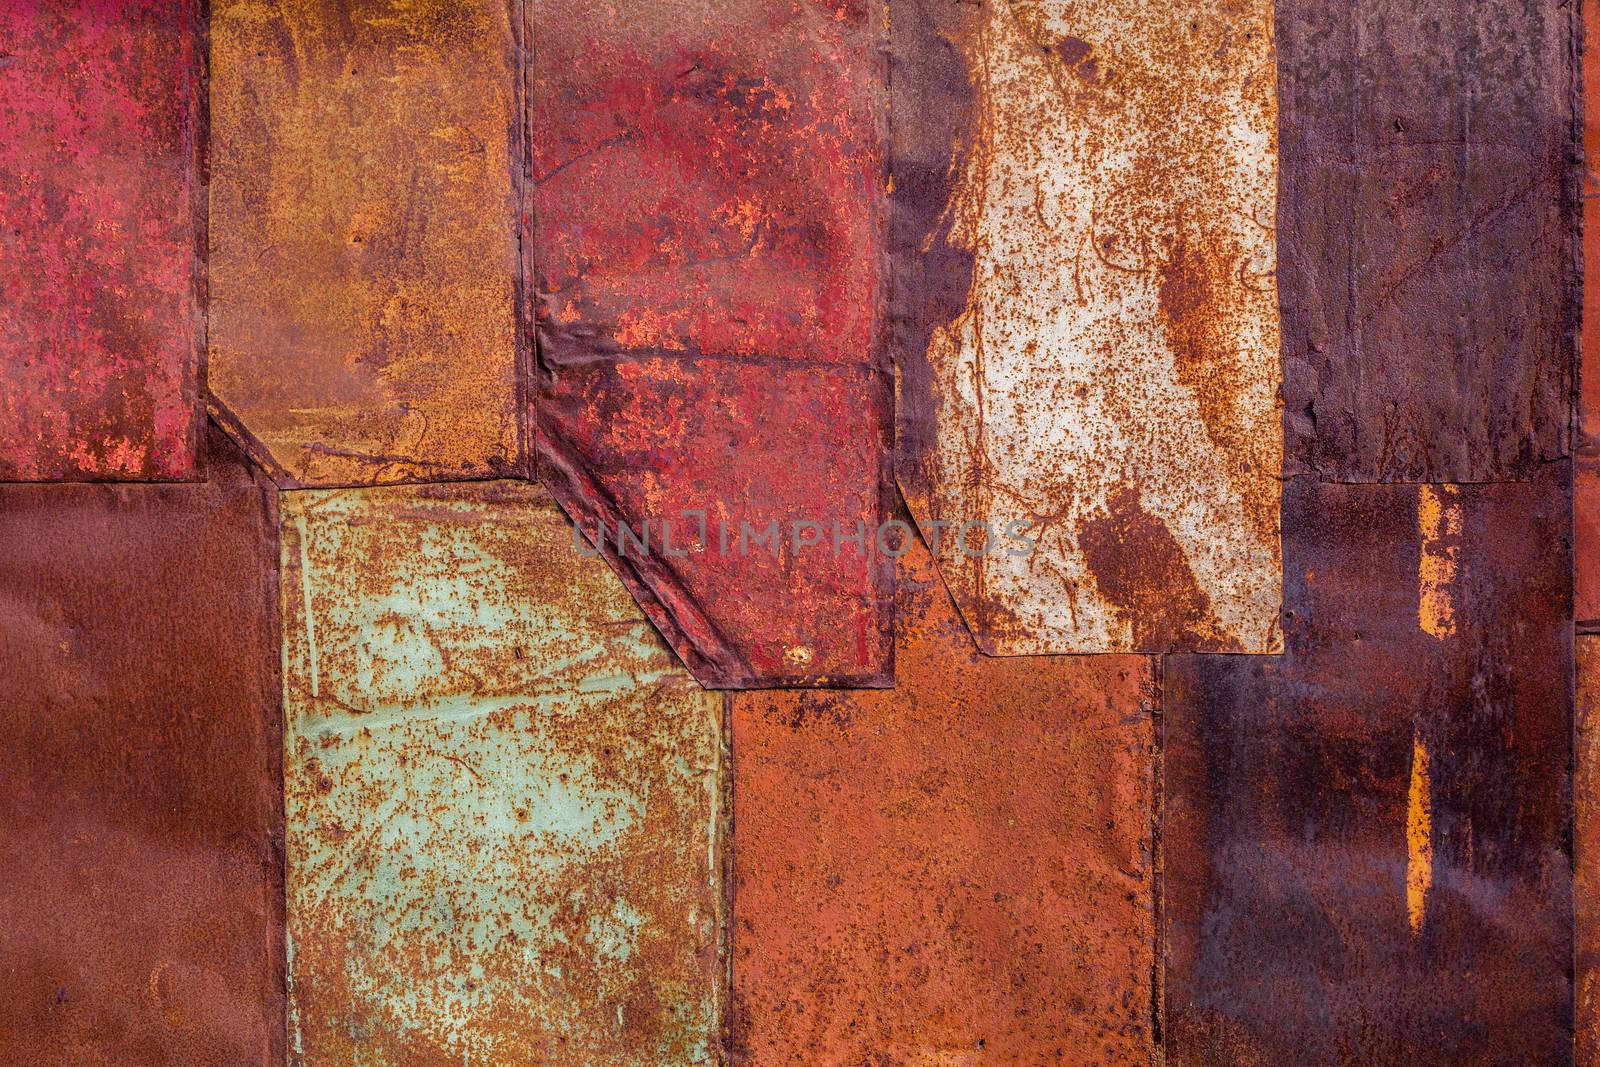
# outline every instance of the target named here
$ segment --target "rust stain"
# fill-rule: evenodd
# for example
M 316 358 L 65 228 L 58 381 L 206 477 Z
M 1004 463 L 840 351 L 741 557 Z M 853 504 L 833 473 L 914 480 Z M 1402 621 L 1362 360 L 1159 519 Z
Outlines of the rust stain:
M 291 1063 L 317 1064 L 661 1065 L 717 1062 L 724 993 L 722 698 L 694 685 L 602 562 L 576 553 L 570 528 L 542 490 L 518 482 L 296 492 L 283 496 L 283 580 Z
M 0 7 L 0 261 L 5 264 L 6 306 L 0 317 L 0 480 L 184 480 L 193 478 L 200 432 L 199 372 L 204 192 L 201 169 L 204 99 L 198 5 L 190 0 L 16 0 Z
M 761 1065 L 869 1064 L 1145 1063 L 1155 1054 L 1151 989 L 1155 880 L 1151 838 L 1154 748 L 1152 663 L 1140 656 L 991 659 L 978 653 L 923 548 L 918 545 L 902 559 L 897 580 L 897 687 L 892 690 L 735 693 L 731 698 L 735 793 L 733 1061 Z
M 1418 573 L 1418 617 L 1421 630 L 1441 640 L 1455 632 L 1455 584 L 1458 576 L 1461 521 L 1458 486 L 1421 485 L 1418 489 L 1418 524 L 1421 536 Z
M 868 546 L 891 507 L 892 396 L 882 325 L 881 226 L 886 208 L 877 7 L 852 0 L 617 0 L 531 0 L 527 18 L 540 29 L 529 96 L 530 201 L 524 241 L 531 259 L 531 316 L 537 325 L 537 373 L 528 413 L 541 478 L 585 531 L 606 531 L 606 557 L 691 671 L 706 686 L 885 685 L 892 679 L 892 559 L 831 543 L 800 550 L 791 535 L 796 523 L 817 523 L 828 534 L 866 529 Z M 719 530 L 775 524 L 784 532 L 778 551 L 747 553 L 723 547 Z M 686 555 L 674 556 L 660 544 L 663 523 L 710 530 Z M 649 523 L 651 551 L 626 553 L 615 547 L 621 525 L 639 531 Z
M 272 488 L 218 432 L 200 446 L 210 482 L 167 486 L 0 485 L 0 670 L 7 705 L 0 719 L 0 969 L 0 1062 L 17 1065 L 114 1064 L 124 1067 L 278 1067 L 284 1062 L 279 661 L 276 622 L 277 529 Z
M 897 85 L 894 120 L 897 230 L 895 237 L 901 442 L 898 476 L 924 532 L 983 518 L 996 530 L 1023 523 L 1037 542 L 1031 553 L 967 554 L 945 539 L 938 565 L 984 649 L 999 653 L 1201 650 L 1270 652 L 1278 650 L 1280 410 L 1274 238 L 1276 151 L 1272 4 L 1125 4 L 1111 8 L 1034 0 L 910 11 L 893 50 L 907 67 L 930 66 Z M 946 69 L 952 46 L 962 59 L 960 71 Z M 951 100 L 960 102 L 961 127 L 949 119 Z
M 209 386 L 217 404 L 258 459 L 292 485 L 349 485 L 484 477 L 519 469 L 515 384 L 516 201 L 513 186 L 517 46 L 508 0 L 359 0 L 353 3 L 268 5 L 249 0 L 217 0 L 211 20 L 212 177 Z
M 1459 485 L 1438 507 L 1458 511 L 1457 589 L 1452 628 L 1435 636 L 1419 626 L 1415 584 L 1431 487 L 1326 483 L 1310 476 L 1291 479 L 1285 491 L 1285 652 L 1279 658 L 1175 655 L 1163 661 L 1162 843 L 1165 1051 L 1168 1062 L 1192 1065 L 1315 1063 L 1438 1065 L 1568 1062 L 1571 1052 L 1570 760 L 1572 756 L 1570 466 L 1555 463 L 1534 482 Z

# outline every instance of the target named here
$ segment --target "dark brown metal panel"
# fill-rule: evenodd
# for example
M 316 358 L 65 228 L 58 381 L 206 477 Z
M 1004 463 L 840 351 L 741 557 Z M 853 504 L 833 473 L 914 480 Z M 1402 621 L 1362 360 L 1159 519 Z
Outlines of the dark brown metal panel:
M 1287 0 L 1278 7 L 1277 42 L 1280 110 L 1279 287 L 1283 311 L 1284 394 L 1289 468 L 1345 481 L 1471 481 L 1530 478 L 1541 462 L 1569 454 L 1570 343 L 1576 325 L 1575 132 L 1575 4 L 1551 0 L 1460 0 L 1438 5 L 1376 0 L 1353 4 Z
M 603 6 L 582 0 L 529 0 L 529 17 L 537 29 L 530 97 L 531 213 L 526 220 L 539 357 L 531 410 L 539 475 L 607 557 L 675 651 L 705 686 L 884 685 L 891 679 L 892 564 L 870 548 L 893 494 L 888 458 L 892 401 L 881 339 L 880 225 L 885 197 L 881 126 L 880 6 L 858 0 L 628 0 Z M 741 532 L 780 529 L 775 548 L 746 550 Z M 638 534 L 649 523 L 649 550 L 629 550 L 619 526 Z M 867 552 L 833 541 L 863 529 Z M 822 543 L 799 546 L 814 530 L 823 530 Z
M 737 693 L 731 696 L 735 787 L 734 1058 L 737 1063 L 807 1067 L 819 1064 L 1147 1064 L 1155 1052 L 1152 976 L 1154 933 L 1152 661 L 1142 656 L 990 658 L 979 653 L 920 544 L 900 568 L 896 689 L 867 691 Z
M 11 1064 L 113 1064 L 123 1067 L 213 1067 L 222 1064 L 276 1066 L 283 1062 L 280 696 L 277 638 L 275 498 L 221 434 L 211 433 L 207 456 L 211 482 L 184 486 L 0 486 L 0 674 L 6 691 L 0 729 L 0 971 L 0 1062 Z
M 1568 831 L 1571 729 L 1570 469 L 1558 463 L 1530 483 L 1471 486 L 1347 486 L 1294 478 L 1285 493 L 1286 651 L 1281 658 L 1172 656 L 1163 676 L 1166 1011 L 1169 1062 L 1176 1064 L 1561 1064 L 1571 1059 L 1571 874 Z
M 202 179 L 204 37 L 195 0 L 11 0 L 0 7 L 0 290 L 0 480 L 185 480 L 193 477 L 200 423 L 199 388 L 204 187 Z
M 1600 809 L 1595 802 L 1600 781 L 1600 636 L 1581 636 L 1575 639 L 1577 744 L 1574 785 L 1574 848 L 1575 870 L 1574 903 L 1576 939 L 1575 1022 L 1575 1062 L 1582 1067 L 1600 1066 Z

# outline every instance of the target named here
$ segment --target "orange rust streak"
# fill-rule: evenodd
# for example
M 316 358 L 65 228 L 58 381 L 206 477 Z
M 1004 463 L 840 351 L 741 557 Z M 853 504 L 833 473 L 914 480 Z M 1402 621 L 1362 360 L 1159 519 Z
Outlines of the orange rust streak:
M 1408 919 L 1413 932 L 1419 932 L 1425 917 L 1427 898 L 1433 879 L 1433 840 L 1430 757 L 1426 747 L 1419 735 L 1414 738 L 1413 755 L 1407 817 L 1407 858 L 1406 890 Z

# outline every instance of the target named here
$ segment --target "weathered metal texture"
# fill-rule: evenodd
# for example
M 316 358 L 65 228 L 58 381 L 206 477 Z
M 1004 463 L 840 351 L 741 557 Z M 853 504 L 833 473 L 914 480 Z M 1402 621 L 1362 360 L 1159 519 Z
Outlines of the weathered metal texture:
M 1164 661 L 1163 854 L 1167 1059 L 1173 1064 L 1357 1063 L 1379 1065 L 1568 1063 L 1572 1054 L 1572 928 L 1569 823 L 1571 732 L 1570 466 L 1561 462 L 1531 482 L 1465 486 L 1339 485 L 1292 478 L 1285 493 L 1286 651 L 1281 658 L 1176 656 Z
M 761 1064 L 1143 1064 L 1154 1054 L 1153 678 L 1147 656 L 994 659 L 979 655 L 923 549 L 918 547 L 898 573 L 898 685 L 894 690 L 739 693 L 731 697 L 735 797 L 734 1062 Z
M 280 708 L 274 496 L 229 442 L 216 433 L 204 451 L 211 482 L 170 486 L 0 485 L 0 667 L 6 713 L 0 716 L 0 966 L 0 1062 L 21 1066 L 79 1064 L 149 1067 L 277 1066 L 283 1062 Z
M 738 0 L 712 5 L 684 0 L 531 0 L 530 16 L 541 29 L 529 97 L 531 162 L 529 235 L 539 361 L 529 417 L 536 428 L 539 475 L 590 535 L 605 531 L 606 557 L 695 676 L 706 686 L 888 685 L 892 674 L 892 560 L 831 542 L 865 526 L 868 546 L 891 505 L 891 387 L 881 335 L 880 226 L 886 199 L 881 127 L 880 8 L 853 0 Z M 760 532 L 774 521 L 781 528 L 779 551 L 740 551 L 743 523 Z M 650 523 L 652 551 L 617 551 L 619 524 L 636 531 Z M 795 547 L 794 524 L 810 522 L 825 531 L 821 545 Z M 666 521 L 678 546 L 693 543 L 686 555 L 672 557 L 659 541 Z
M 1576 678 L 1576 725 L 1577 753 L 1574 783 L 1574 820 L 1576 976 L 1575 1063 L 1583 1067 L 1600 1065 L 1600 815 L 1595 802 L 1600 793 L 1600 637 L 1582 635 L 1575 640 Z
M 1593 365 L 1600 360 L 1600 173 L 1596 170 L 1600 156 L 1600 3 L 1583 3 L 1585 46 L 1583 52 L 1584 114 L 1583 243 L 1583 292 L 1582 349 L 1590 366 L 1581 370 L 1576 444 L 1575 539 L 1575 617 L 1580 631 L 1600 631 L 1600 369 Z
M 193 477 L 201 413 L 198 396 L 200 259 L 204 189 L 200 177 L 202 36 L 193 0 L 13 0 L 0 6 L 0 255 L 6 307 L 0 318 L 0 480 L 183 480 Z
M 1285 0 L 1277 10 L 1282 191 L 1278 220 L 1288 467 L 1336 480 L 1450 482 L 1530 478 L 1541 462 L 1568 455 L 1572 341 L 1577 322 L 1575 3 L 1466 0 L 1421 5 L 1400 0 L 1329 3 L 1318 0 Z
M 221 418 L 283 485 L 349 485 L 484 477 L 520 469 L 515 388 L 517 243 L 514 183 L 517 48 L 509 0 L 464 0 L 419 4 L 398 0 L 264 5 L 253 0 L 213 0 L 211 28 L 212 157 L 209 386 Z
M 519 482 L 294 492 L 282 498 L 291 1062 L 369 1067 L 472 1063 L 561 1065 L 710 1063 L 715 1057 L 723 1007 L 721 697 L 701 690 L 678 665 L 603 563 L 576 555 L 562 514 L 541 490 Z
M 1280 647 L 1278 313 L 1274 276 L 1276 157 L 1272 3 L 1137 2 L 1106 5 L 1031 0 L 1006 4 L 907 4 L 893 18 L 895 354 L 899 380 L 899 481 L 924 531 L 949 523 L 938 564 L 980 646 L 997 654 L 1148 650 L 1273 651 Z M 1032 552 L 962 552 L 955 533 L 984 519 L 996 532 L 1027 522 L 1038 544 Z

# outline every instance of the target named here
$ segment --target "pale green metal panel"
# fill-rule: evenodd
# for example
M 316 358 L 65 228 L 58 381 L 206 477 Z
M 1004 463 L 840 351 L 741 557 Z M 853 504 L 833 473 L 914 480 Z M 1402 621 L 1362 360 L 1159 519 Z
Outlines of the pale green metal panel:
M 576 551 L 568 524 L 541 490 L 520 482 L 285 492 L 282 510 L 288 913 L 291 961 L 291 1058 L 301 1064 L 376 1067 L 422 1064 L 690 1064 L 718 1062 L 724 989 L 722 839 L 723 781 L 722 698 L 701 690 L 678 665 L 606 564 Z

